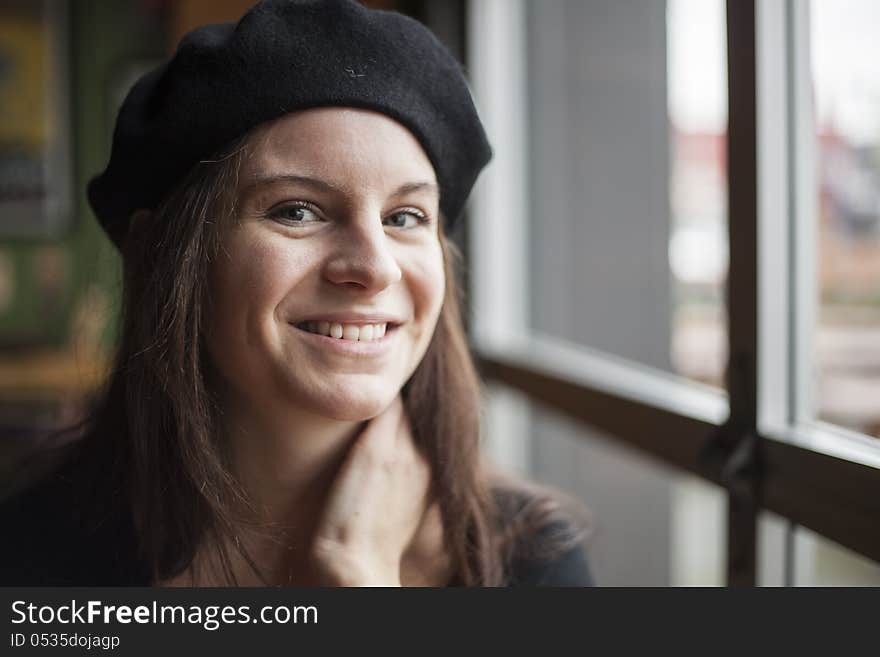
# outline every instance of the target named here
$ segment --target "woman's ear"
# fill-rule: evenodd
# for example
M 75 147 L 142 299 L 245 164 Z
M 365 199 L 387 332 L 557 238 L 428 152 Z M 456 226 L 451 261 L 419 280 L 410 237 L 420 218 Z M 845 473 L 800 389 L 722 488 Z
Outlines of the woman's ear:
M 138 209 L 130 216 L 128 229 L 121 250 L 125 260 L 131 260 L 143 247 L 144 241 L 142 238 L 146 229 L 154 219 L 154 212 L 147 209 Z

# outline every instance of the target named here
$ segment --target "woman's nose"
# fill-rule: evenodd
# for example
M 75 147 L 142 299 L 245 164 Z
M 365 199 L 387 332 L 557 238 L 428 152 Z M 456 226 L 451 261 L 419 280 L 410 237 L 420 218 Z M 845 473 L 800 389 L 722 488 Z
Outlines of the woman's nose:
M 401 280 L 402 272 L 392 251 L 390 242 L 380 221 L 373 220 L 360 225 L 347 227 L 339 234 L 338 246 L 325 267 L 325 277 L 334 284 L 355 286 L 371 292 L 378 292 Z

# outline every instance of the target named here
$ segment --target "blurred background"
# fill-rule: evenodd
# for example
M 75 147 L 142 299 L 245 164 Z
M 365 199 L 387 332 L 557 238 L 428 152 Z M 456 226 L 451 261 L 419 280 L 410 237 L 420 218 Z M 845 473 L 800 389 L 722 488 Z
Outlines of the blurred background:
M 429 25 L 470 70 L 516 81 L 520 96 L 525 176 L 520 211 L 528 215 L 525 312 L 528 329 L 667 373 L 724 395 L 728 335 L 724 288 L 728 268 L 727 155 L 727 82 L 725 6 L 721 0 L 567 0 L 522 2 L 391 0 L 365 3 L 408 13 Z M 106 165 L 116 109 L 135 78 L 168 56 L 183 33 L 200 24 L 237 19 L 252 3 L 246 0 L 0 0 L 0 480 L 8 481 L 18 462 L 46 429 L 73 421 L 102 381 L 113 353 L 120 291 L 120 264 L 85 202 L 85 182 Z M 873 0 L 809 0 L 811 78 L 817 170 L 815 236 L 815 295 L 812 380 L 815 418 L 862 435 L 880 439 L 880 41 L 880 4 Z M 597 529 L 591 556 L 599 583 L 611 585 L 723 585 L 725 497 L 721 489 L 648 460 L 606 437 L 509 391 L 489 390 L 509 408 L 489 415 L 490 445 L 499 445 L 498 428 L 525 417 L 529 440 L 497 452 L 523 473 L 573 492 L 594 510 Z M 880 583 L 878 565 L 767 512 L 761 517 L 761 584 L 788 582 L 811 585 Z M 491 62 L 481 48 L 480 16 L 503 16 L 514 4 L 521 13 L 515 52 Z M 456 236 L 474 259 L 480 246 L 469 233 Z M 475 84 L 476 103 L 486 107 L 494 101 Z M 495 167 L 505 167 L 505 145 L 497 143 Z M 480 270 L 471 268 L 468 282 L 475 287 Z

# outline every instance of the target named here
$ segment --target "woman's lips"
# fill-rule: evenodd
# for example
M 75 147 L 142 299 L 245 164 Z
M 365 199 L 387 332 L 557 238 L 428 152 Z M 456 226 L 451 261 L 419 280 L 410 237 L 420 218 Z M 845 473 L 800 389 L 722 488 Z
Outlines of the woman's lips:
M 307 329 L 300 324 L 291 324 L 303 338 L 305 342 L 323 350 L 348 356 L 375 357 L 387 354 L 390 350 L 396 337 L 399 325 L 389 324 L 385 327 L 382 336 L 376 339 L 375 334 L 368 340 L 351 339 L 351 332 L 347 340 L 344 336 L 339 338 L 321 334 Z

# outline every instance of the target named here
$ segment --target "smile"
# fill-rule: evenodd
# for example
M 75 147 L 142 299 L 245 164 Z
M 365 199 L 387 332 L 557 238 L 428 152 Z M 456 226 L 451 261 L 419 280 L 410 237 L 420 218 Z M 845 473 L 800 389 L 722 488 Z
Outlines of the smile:
M 332 338 L 356 342 L 369 342 L 380 340 L 385 336 L 387 331 L 395 329 L 395 325 L 386 323 L 366 324 L 350 324 L 322 321 L 308 321 L 296 324 L 296 327 L 307 332 Z
M 323 352 L 328 352 L 347 357 L 370 358 L 385 356 L 391 353 L 393 345 L 396 341 L 398 324 L 387 323 L 371 324 L 350 324 L 319 321 L 317 322 L 302 322 L 290 325 L 298 330 L 306 343 Z

